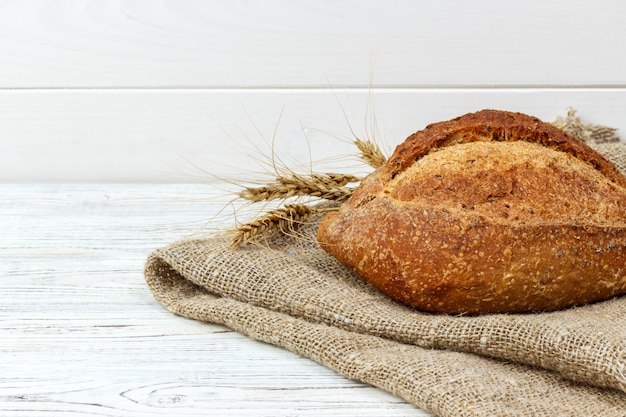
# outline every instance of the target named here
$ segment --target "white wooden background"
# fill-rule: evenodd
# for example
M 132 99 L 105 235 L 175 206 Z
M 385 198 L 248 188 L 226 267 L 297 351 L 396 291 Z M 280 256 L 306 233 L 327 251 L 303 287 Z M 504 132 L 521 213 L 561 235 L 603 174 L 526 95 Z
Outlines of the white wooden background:
M 585 118 L 622 128 L 626 104 L 626 4 L 620 0 L 446 1 L 295 1 L 107 0 L 1 0 L 0 5 L 0 182 L 131 182 L 176 183 L 196 180 L 201 168 L 220 174 L 235 174 L 250 161 L 234 150 L 273 135 L 281 151 L 300 161 L 309 161 L 307 138 L 315 159 L 323 159 L 329 153 L 351 153 L 352 148 L 331 135 L 349 135 L 348 121 L 361 136 L 366 134 L 368 96 L 371 91 L 381 138 L 392 146 L 428 123 L 487 107 L 523 111 L 550 120 L 574 106 Z
M 229 330 L 173 317 L 154 302 L 143 282 L 142 265 L 151 249 L 224 223 L 207 223 L 226 200 L 214 177 L 248 177 L 266 168 L 257 163 L 274 148 L 289 166 L 333 170 L 356 170 L 349 141 L 350 127 L 360 136 L 374 136 L 390 149 L 423 125 L 487 107 L 527 112 L 550 121 L 573 106 L 584 119 L 626 129 L 626 3 L 618 0 L 337 1 L 65 0 L 0 0 L 0 416 L 69 415 L 130 415 L 405 416 L 426 414 L 388 394 L 340 377 L 325 368 L 274 347 L 254 342 Z

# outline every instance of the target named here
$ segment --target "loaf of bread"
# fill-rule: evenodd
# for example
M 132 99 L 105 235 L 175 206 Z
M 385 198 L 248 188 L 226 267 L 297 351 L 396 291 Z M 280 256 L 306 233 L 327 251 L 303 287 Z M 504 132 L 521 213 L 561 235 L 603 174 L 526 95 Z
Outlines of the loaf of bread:
M 399 145 L 385 165 L 366 177 L 351 197 L 337 211 L 327 214 L 319 225 L 318 238 L 321 247 L 380 291 L 400 303 L 428 312 L 460 314 L 548 311 L 603 300 L 626 293 L 626 178 L 614 165 L 583 142 L 566 134 L 556 127 L 524 114 L 490 110 L 485 110 L 431 125 L 412 135 Z

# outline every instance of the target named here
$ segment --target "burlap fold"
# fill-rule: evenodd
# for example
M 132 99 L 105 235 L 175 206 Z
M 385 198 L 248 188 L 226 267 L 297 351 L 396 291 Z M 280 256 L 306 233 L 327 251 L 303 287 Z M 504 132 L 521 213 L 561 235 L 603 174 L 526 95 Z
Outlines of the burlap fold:
M 348 377 L 368 383 L 395 394 L 420 407 L 441 416 L 626 416 L 626 297 L 552 313 L 458 317 L 426 314 L 401 306 L 374 290 L 323 251 L 314 241 L 319 217 L 299 228 L 297 237 L 276 235 L 269 238 L 267 247 L 250 245 L 233 251 L 227 236 L 181 241 L 151 253 L 146 265 L 145 277 L 156 299 L 174 313 L 202 321 L 223 324 L 251 337 L 280 346 L 316 361 Z M 625 169 L 626 149 L 623 143 L 610 140 L 592 144 Z

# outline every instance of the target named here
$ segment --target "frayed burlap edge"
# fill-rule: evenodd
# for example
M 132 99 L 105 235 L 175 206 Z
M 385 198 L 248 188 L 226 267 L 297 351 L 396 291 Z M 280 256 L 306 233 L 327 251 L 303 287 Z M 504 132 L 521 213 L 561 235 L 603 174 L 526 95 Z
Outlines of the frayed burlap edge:
M 560 116 L 552 123 L 560 128 L 565 132 L 579 139 L 592 144 L 619 142 L 619 138 L 616 133 L 618 129 L 608 126 L 590 123 L 584 123 L 576 114 L 576 110 L 570 108 L 566 116 L 564 117 Z

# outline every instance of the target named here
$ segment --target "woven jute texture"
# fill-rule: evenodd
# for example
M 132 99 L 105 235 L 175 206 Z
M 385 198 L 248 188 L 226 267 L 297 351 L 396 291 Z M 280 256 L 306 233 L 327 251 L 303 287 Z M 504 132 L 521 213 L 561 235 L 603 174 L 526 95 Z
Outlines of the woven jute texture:
M 439 416 L 626 416 L 626 297 L 552 313 L 478 316 L 474 317 L 427 314 L 401 306 L 375 291 L 320 248 L 315 240 L 319 216 L 298 228 L 298 236 L 271 235 L 264 246 L 249 245 L 233 250 L 228 235 L 180 241 L 152 252 L 146 263 L 145 278 L 156 299 L 173 313 L 201 321 L 222 324 L 258 340 L 277 345 L 318 362 L 347 377 L 374 385 Z M 576 133 L 615 162 L 626 173 L 626 146 L 615 139 L 613 130 L 591 125 Z M 577 120 L 573 114 L 561 122 L 565 129 L 574 128 Z

